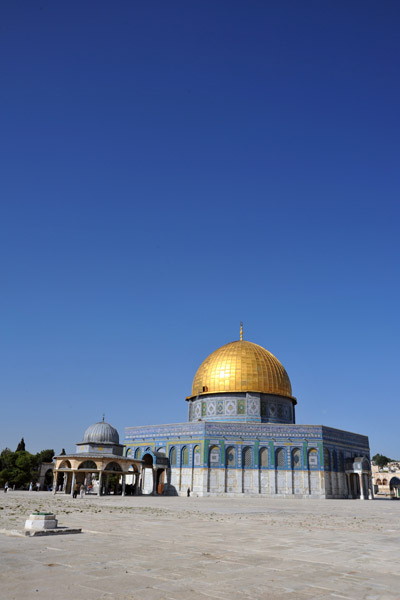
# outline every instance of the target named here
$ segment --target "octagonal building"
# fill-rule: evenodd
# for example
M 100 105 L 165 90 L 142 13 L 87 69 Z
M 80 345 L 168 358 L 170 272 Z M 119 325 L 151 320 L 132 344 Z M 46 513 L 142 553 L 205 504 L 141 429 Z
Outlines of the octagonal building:
M 186 399 L 188 406 L 188 422 L 168 425 L 129 427 L 125 428 L 125 454 L 144 461 L 142 489 L 145 493 L 175 495 L 219 495 L 234 496 L 246 494 L 252 495 L 329 498 L 372 498 L 372 482 L 370 470 L 369 442 L 366 436 L 317 425 L 297 425 L 295 419 L 296 399 L 293 395 L 289 376 L 280 361 L 265 348 L 244 339 L 241 326 L 240 339 L 229 343 L 212 352 L 200 365 L 194 377 L 191 393 Z

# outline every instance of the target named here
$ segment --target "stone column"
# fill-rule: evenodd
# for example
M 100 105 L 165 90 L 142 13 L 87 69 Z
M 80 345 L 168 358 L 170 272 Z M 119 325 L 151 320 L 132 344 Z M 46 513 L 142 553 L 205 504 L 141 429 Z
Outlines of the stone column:
M 360 487 L 360 500 L 364 500 L 365 499 L 364 494 L 364 488 L 363 481 L 362 472 L 357 472 L 357 474 L 359 479 Z
M 53 471 L 53 495 L 55 495 L 57 491 L 57 479 L 58 473 L 57 471 Z
M 157 493 L 157 469 L 153 467 L 152 467 L 153 485 L 153 490 L 152 492 L 155 496 Z
M 74 491 L 75 482 L 76 480 L 75 471 L 73 471 L 72 474 L 71 490 L 70 494 L 73 495 Z
M 374 499 L 374 495 L 373 486 L 372 477 L 371 473 L 368 474 L 369 490 L 369 499 Z
M 122 496 L 125 496 L 126 477 L 125 475 L 122 475 Z
M 101 470 L 99 474 L 98 487 L 98 496 L 101 496 L 102 494 L 102 472 Z

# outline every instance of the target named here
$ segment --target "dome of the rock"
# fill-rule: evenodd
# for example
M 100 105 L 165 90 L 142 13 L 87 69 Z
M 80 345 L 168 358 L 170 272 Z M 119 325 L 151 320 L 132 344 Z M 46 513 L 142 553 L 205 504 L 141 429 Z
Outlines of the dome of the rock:
M 278 359 L 266 349 L 249 341 L 239 340 L 227 344 L 214 351 L 206 358 L 197 371 L 193 381 L 191 398 L 201 395 L 226 392 L 255 392 L 267 394 L 273 394 L 293 398 L 290 380 L 286 371 Z

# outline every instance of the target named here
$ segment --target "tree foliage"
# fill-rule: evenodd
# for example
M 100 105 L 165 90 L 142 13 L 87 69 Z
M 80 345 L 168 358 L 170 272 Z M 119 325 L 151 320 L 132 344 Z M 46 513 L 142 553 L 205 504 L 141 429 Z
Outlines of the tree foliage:
M 25 444 L 24 439 L 22 436 L 21 440 L 18 445 L 16 451 L 17 452 L 21 451 L 25 451 Z
M 373 460 L 377 466 L 381 468 L 385 466 L 390 462 L 392 462 L 392 459 L 378 453 L 379 454 L 375 454 L 372 458 L 372 462 Z
M 13 453 L 9 448 L 5 448 L 0 455 L 0 486 L 3 487 L 6 482 L 11 486 L 18 488 L 28 487 L 31 481 L 34 482 L 38 480 L 40 464 L 43 462 L 51 462 L 54 455 L 54 449 L 49 449 L 43 450 L 35 455 L 30 453 L 24 449 L 18 449 Z M 20 448 L 23 437 L 18 447 Z M 22 447 L 26 448 L 24 442 Z

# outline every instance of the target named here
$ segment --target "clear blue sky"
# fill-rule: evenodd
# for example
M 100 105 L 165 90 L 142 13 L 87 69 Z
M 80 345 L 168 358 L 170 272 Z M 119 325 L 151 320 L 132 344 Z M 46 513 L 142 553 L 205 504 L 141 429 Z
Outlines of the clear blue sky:
M 30 452 L 50 447 L 72 449 L 87 426 L 103 416 L 123 433 L 124 426 L 187 421 L 186 399 L 197 367 L 211 351 L 239 337 L 239 321 L 244 320 L 245 338 L 267 347 L 286 367 L 298 400 L 297 422 L 323 424 L 369 435 L 371 450 L 399 458 L 399 275 L 400 5 L 398 1 L 273 2 L 257 1 L 129 1 L 41 2 L 4 0 L 0 8 L 1 93 L 0 98 L 0 316 L 0 446 L 14 449 L 22 435 Z

